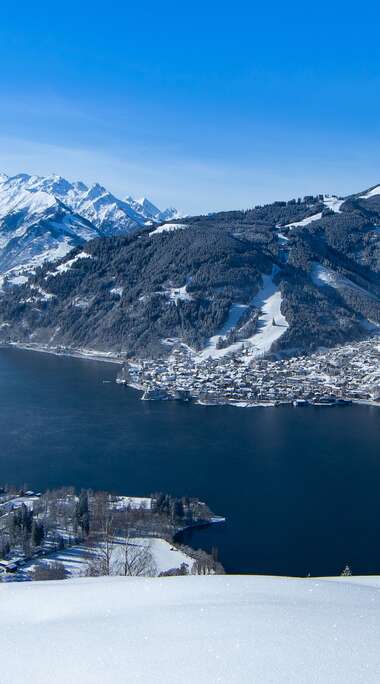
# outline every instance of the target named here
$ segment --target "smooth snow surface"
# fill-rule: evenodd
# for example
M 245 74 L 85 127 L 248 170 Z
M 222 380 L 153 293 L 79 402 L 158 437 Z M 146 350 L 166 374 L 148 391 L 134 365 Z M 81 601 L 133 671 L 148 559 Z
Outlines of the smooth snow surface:
M 0 585 L 0 608 L 2 627 L 0 632 L 1 684 L 24 684 L 28 682 L 63 684 L 70 682 L 116 684 L 218 684 L 377 684 L 380 680 L 380 578 L 292 579 L 257 576 L 209 576 L 154 579 L 136 578 L 104 578 Z

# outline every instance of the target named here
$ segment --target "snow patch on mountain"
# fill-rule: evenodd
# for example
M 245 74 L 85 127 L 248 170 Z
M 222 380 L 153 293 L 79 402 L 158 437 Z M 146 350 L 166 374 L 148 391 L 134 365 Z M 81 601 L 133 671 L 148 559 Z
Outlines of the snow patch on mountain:
M 182 287 L 178 288 L 171 288 L 164 293 L 169 297 L 170 301 L 174 302 L 176 306 L 179 301 L 191 301 L 193 298 L 187 290 L 187 284 Z
M 91 258 L 91 255 L 83 251 L 71 259 L 62 263 L 57 265 L 53 271 L 49 271 L 45 279 L 51 276 L 54 277 L 62 273 L 69 271 L 76 262 L 82 259 Z
M 341 207 L 345 200 L 343 199 L 339 199 L 338 197 L 325 195 L 323 199 L 323 202 L 326 207 L 331 210 L 335 213 L 341 213 Z
M 358 285 L 351 280 L 339 273 L 320 264 L 315 262 L 313 265 L 311 272 L 311 278 L 314 284 L 319 287 L 330 286 L 342 292 L 347 289 L 355 291 L 371 299 L 377 300 L 376 296 L 362 287 Z
M 149 236 L 153 236 L 165 232 L 171 232 L 177 230 L 183 230 L 189 227 L 188 226 L 187 224 L 177 223 L 165 223 L 157 228 L 153 231 L 149 233 Z
M 287 224 L 285 227 L 287 228 L 294 229 L 292 228 L 302 227 L 307 225 L 314 221 L 320 220 L 322 217 L 322 212 L 319 212 L 315 214 L 300 221 L 295 222 Z
M 359 199 L 369 199 L 372 197 L 380 195 L 380 185 L 379 185 L 377 186 L 376 186 L 362 195 L 360 195 Z

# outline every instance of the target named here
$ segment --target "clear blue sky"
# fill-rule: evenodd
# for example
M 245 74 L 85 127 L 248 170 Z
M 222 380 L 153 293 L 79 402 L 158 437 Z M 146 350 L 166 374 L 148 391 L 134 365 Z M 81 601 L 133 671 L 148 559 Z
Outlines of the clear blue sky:
M 19 1 L 2 6 L 0 28 L 0 169 L 6 172 L 59 173 L 71 179 L 98 180 L 119 195 L 146 195 L 161 206 L 172 204 L 187 212 L 252 206 L 257 203 L 313 192 L 348 193 L 380 182 L 380 11 L 377 3 L 321 2 L 258 2 L 179 2 L 71 2 Z

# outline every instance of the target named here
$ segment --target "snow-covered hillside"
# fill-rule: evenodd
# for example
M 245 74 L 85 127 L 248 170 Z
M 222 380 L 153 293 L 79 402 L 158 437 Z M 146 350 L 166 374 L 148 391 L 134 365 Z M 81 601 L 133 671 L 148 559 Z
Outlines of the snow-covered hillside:
M 99 231 L 84 218 L 73 212 L 56 197 L 42 189 L 31 191 L 24 187 L 24 178 L 9 179 L 2 177 L 0 184 L 0 277 L 6 275 L 11 282 L 20 283 L 27 279 L 27 274 L 45 261 L 63 258 L 70 250 L 86 241 L 99 236 Z
M 201 683 L 214 684 L 376 684 L 380 681 L 380 578 L 374 577 L 316 579 L 292 579 L 258 576 L 200 576 L 165 578 L 104 578 L 0 585 L 0 608 L 2 627 L 0 631 L 1 684 L 24 684 L 30 682 L 65 684 L 79 681 L 83 684 L 98 682 L 156 684 Z
M 127 234 L 146 225 L 154 225 L 178 215 L 175 209 L 169 209 L 162 212 L 146 199 L 139 201 L 129 198 L 123 201 L 117 198 L 98 183 L 88 187 L 82 182 L 72 183 L 57 175 L 43 177 L 20 174 L 10 177 L 0 173 L 0 276 L 6 274 L 11 282 L 18 283 L 22 282 L 28 273 L 45 261 L 61 258 L 71 249 L 90 239 L 104 235 L 118 235 Z
M 263 284 L 251 303 L 259 312 L 255 333 L 247 337 L 242 337 L 239 341 L 218 349 L 219 340 L 235 329 L 248 307 L 243 304 L 232 304 L 227 320 L 220 331 L 209 339 L 207 345 L 197 356 L 199 361 L 203 361 L 209 358 L 220 358 L 244 348 L 248 349 L 247 362 L 270 351 L 273 345 L 285 332 L 289 325 L 281 311 L 282 299 L 281 291 L 273 279 L 278 271 L 274 268 L 272 274 L 262 276 Z

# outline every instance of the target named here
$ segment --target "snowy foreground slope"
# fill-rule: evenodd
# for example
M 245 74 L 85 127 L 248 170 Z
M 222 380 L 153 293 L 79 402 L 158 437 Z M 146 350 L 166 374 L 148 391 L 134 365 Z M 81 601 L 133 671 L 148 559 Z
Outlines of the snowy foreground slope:
M 104 578 L 0 585 L 0 611 L 2 627 L 0 631 L 1 684 L 33 682 L 60 684 L 79 681 L 84 684 L 97 682 L 175 684 L 179 683 L 272 684 L 333 684 L 371 684 L 380 681 L 380 578 L 294 579 L 253 576 L 207 576 L 157 579 L 133 578 Z

